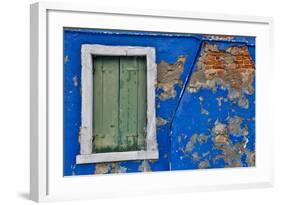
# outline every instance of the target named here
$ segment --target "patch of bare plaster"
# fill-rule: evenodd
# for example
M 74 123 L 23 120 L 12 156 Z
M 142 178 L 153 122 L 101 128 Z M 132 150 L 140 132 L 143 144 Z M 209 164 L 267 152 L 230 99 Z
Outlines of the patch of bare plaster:
M 243 165 L 242 159 L 246 156 L 246 162 L 248 166 L 255 166 L 255 152 L 247 149 L 248 139 L 248 130 L 247 126 L 241 126 L 244 118 L 237 116 L 227 118 L 227 123 L 223 123 L 217 120 L 214 124 L 211 130 L 212 134 L 211 133 L 214 149 L 221 150 L 221 153 L 215 156 L 212 160 L 213 164 L 217 159 L 223 159 L 227 167 L 242 167 Z M 195 146 L 199 146 L 207 142 L 210 136 L 204 134 L 200 134 L 194 133 L 191 137 L 185 147 L 182 151 L 191 156 L 194 162 L 198 162 L 198 168 L 206 168 L 210 166 L 210 159 L 207 159 L 211 152 L 201 153 L 197 152 L 193 152 Z M 230 135 L 243 137 L 242 141 L 234 143 L 231 139 Z
M 212 40 L 231 40 L 235 38 L 233 36 L 223 35 L 204 35 L 204 37 Z
M 127 169 L 127 168 L 122 166 L 117 162 L 115 163 L 97 163 L 96 165 L 95 174 L 101 174 L 118 173 L 126 173 Z
M 64 59 L 64 63 L 70 62 L 69 61 L 69 56 L 66 55 Z
M 255 71 L 255 66 L 251 58 L 247 47 L 245 46 L 238 47 L 238 46 L 231 47 L 226 50 L 219 50 L 217 44 L 211 44 L 205 43 L 200 56 L 198 60 L 196 65 L 197 69 L 192 75 L 189 83 L 187 88 L 188 92 L 192 93 L 197 92 L 203 88 L 211 89 L 215 93 L 218 85 L 223 89 L 228 89 L 228 99 L 243 108 L 247 109 L 249 105 L 246 95 L 250 95 L 254 93 L 253 83 L 254 79 Z
M 243 165 L 241 160 L 243 155 L 246 154 L 248 159 L 248 166 L 252 166 L 253 162 L 250 159 L 250 154 L 248 153 L 252 153 L 247 149 L 248 138 L 245 136 L 249 133 L 244 133 L 243 129 L 240 125 L 242 121 L 239 117 L 236 117 L 232 118 L 228 118 L 231 120 L 228 120 L 228 124 L 224 124 L 220 122 L 216 121 L 214 126 L 212 130 L 214 146 L 217 149 L 222 151 L 222 154 L 218 155 L 213 159 L 216 160 L 223 158 L 222 159 L 227 163 L 228 167 L 242 167 Z M 238 135 L 236 136 L 241 135 L 240 136 L 244 134 L 244 137 L 242 141 L 237 143 L 233 144 L 229 137 L 229 134 Z
M 182 83 L 180 79 L 180 77 L 184 69 L 184 65 L 186 61 L 186 57 L 184 56 L 179 56 L 177 60 L 174 64 L 170 64 L 164 61 L 161 61 L 161 63 L 157 65 L 157 75 L 158 87 L 162 89 L 164 91 L 160 94 L 159 99 L 164 100 L 171 98 L 175 98 L 177 94 L 176 89 L 175 91 L 174 87 L 176 84 L 181 85 Z
M 194 133 L 188 142 L 185 147 L 182 151 L 186 154 L 190 156 L 194 162 L 197 162 L 198 169 L 204 169 L 210 167 L 210 163 L 209 159 L 208 159 L 210 155 L 210 151 L 209 151 L 202 153 L 195 151 L 194 150 L 195 145 L 200 151 L 200 146 L 201 146 L 209 141 L 208 140 L 210 137 L 210 135 L 202 134 L 198 134 Z
M 222 101 L 225 99 L 222 97 L 217 97 L 216 99 L 218 102 L 218 106 L 221 107 L 222 105 Z
M 127 172 L 127 168 L 122 166 L 117 162 L 118 163 L 111 163 L 111 168 L 110 173 L 126 173 Z
M 159 109 L 161 107 L 160 103 L 157 103 L 156 107 Z
M 187 135 L 183 134 L 182 134 L 178 136 L 178 143 L 181 143 L 183 141 L 181 140 L 186 140 L 187 139 Z
M 215 125 L 212 130 L 214 137 L 214 139 L 215 145 L 226 144 L 228 144 L 228 132 L 227 127 L 226 125 L 221 123 L 217 121 L 216 120 Z
M 201 96 L 199 97 L 200 103 L 200 113 L 204 115 L 209 115 L 209 111 L 204 108 L 203 105 L 204 98 Z
M 157 126 L 162 126 L 168 123 L 168 121 L 160 117 L 158 117 L 157 116 L 156 121 Z
M 76 175 L 75 171 L 76 165 L 74 164 L 75 165 L 71 165 L 71 167 L 70 167 L 72 171 L 72 174 L 73 176 Z
M 109 173 L 110 169 L 110 165 L 106 163 L 100 163 L 96 164 L 95 174 L 105 174 Z
M 243 122 L 243 118 L 241 117 L 235 116 L 233 117 L 229 117 L 228 120 L 228 127 L 229 133 L 235 136 L 244 136 L 248 135 L 248 127 L 245 125 L 242 129 L 241 124 Z
M 73 76 L 72 80 L 75 87 L 79 86 L 78 85 L 78 77 L 77 76 Z
M 209 151 L 204 153 L 199 154 L 198 152 L 193 152 L 191 155 L 191 156 L 194 162 L 195 161 L 196 162 L 202 160 L 206 160 L 208 159 L 204 159 L 211 153 Z
M 198 164 L 198 168 L 200 169 L 204 169 L 209 167 L 210 165 L 208 160 L 204 160 L 202 161 Z
M 151 172 L 151 168 L 147 160 L 143 160 L 143 161 L 139 167 L 138 170 L 142 172 Z
M 245 154 L 247 154 L 247 160 L 246 158 L 248 165 L 249 166 L 255 166 L 255 152 L 251 152 L 249 151 Z
M 193 161 L 199 161 L 201 158 L 198 152 L 194 152 L 193 154 L 192 152 L 192 157 Z
M 196 134 L 193 134 L 187 144 L 186 144 L 184 152 L 192 152 L 196 143 L 199 143 L 201 145 L 203 143 L 207 142 L 207 141 L 209 137 L 210 136 L 208 136 L 204 134 L 200 134 L 194 133 Z

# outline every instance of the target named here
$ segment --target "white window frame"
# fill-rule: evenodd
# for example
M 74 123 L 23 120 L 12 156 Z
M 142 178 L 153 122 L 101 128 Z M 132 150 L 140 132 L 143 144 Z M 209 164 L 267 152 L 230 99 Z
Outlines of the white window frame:
M 81 62 L 82 66 L 81 75 L 82 104 L 81 113 L 80 143 L 80 154 L 76 156 L 76 163 L 79 164 L 91 163 L 110 162 L 120 161 L 137 160 L 158 159 L 159 155 L 156 137 L 156 125 L 155 102 L 155 87 L 157 82 L 156 80 L 157 72 L 155 60 L 155 48 L 151 47 L 123 46 L 108 46 L 93 44 L 83 44 L 81 48 Z M 92 153 L 93 123 L 93 59 L 93 55 L 98 56 L 146 56 L 147 68 L 147 106 L 146 149 L 147 150 L 118 152 L 98 153 Z

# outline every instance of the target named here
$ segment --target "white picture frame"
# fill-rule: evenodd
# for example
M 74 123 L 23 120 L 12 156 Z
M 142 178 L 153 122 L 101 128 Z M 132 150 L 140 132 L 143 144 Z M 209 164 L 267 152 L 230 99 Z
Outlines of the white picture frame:
M 122 196 L 157 193 L 168 193 L 241 188 L 262 187 L 269 187 L 273 185 L 273 135 L 270 123 L 272 119 L 271 113 L 267 111 L 267 107 L 271 107 L 271 102 L 267 100 L 269 95 L 271 75 L 268 71 L 273 69 L 272 63 L 273 31 L 273 19 L 269 17 L 261 17 L 205 13 L 170 11 L 140 10 L 134 9 L 98 8 L 94 5 L 88 4 L 48 3 L 47 2 L 31 4 L 30 27 L 30 75 L 31 79 L 30 88 L 30 117 L 31 121 L 30 138 L 30 198 L 35 201 L 49 201 L 83 199 L 92 199 L 105 197 Z M 247 168 L 234 168 L 164 172 L 127 174 L 119 174 L 107 176 L 85 176 L 63 177 L 63 155 L 62 106 L 63 52 L 62 37 L 63 27 L 99 28 L 152 31 L 195 33 L 208 33 L 215 34 L 256 36 L 256 44 L 257 48 L 256 55 L 256 89 L 256 166 Z M 119 184 L 118 189 L 114 188 L 110 183 Z M 93 17 L 98 21 L 92 21 Z

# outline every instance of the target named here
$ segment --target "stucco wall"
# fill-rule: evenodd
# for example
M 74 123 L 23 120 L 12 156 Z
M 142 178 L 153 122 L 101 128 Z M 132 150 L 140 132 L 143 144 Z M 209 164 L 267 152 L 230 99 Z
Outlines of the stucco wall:
M 148 171 L 158 171 L 205 168 L 216 168 L 240 166 L 254 166 L 255 137 L 255 85 L 254 81 L 255 43 L 255 37 L 240 37 L 205 35 L 173 34 L 159 33 L 115 31 L 84 29 L 65 29 L 64 34 L 64 176 L 100 173 L 133 172 Z M 75 165 L 75 157 L 79 152 L 80 148 L 78 140 L 81 121 L 81 64 L 80 53 L 82 44 L 122 45 L 137 46 L 148 46 L 156 48 L 156 60 L 158 72 L 158 85 L 156 91 L 157 138 L 159 153 L 159 159 L 154 161 L 134 161 L 100 164 Z

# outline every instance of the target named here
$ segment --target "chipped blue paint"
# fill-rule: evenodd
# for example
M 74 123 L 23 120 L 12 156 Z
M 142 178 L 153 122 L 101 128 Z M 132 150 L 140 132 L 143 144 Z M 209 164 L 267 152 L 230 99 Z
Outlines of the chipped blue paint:
M 222 155 L 222 151 L 214 148 L 214 145 L 212 129 L 217 121 L 218 122 L 228 125 L 227 119 L 237 116 L 248 120 L 243 120 L 241 126 L 243 127 L 247 126 L 249 132 L 246 139 L 243 135 L 235 136 L 229 133 L 230 142 L 234 145 L 239 143 L 245 140 L 249 140 L 245 147 L 251 152 L 255 152 L 255 93 L 247 96 L 249 103 L 249 108 L 247 109 L 242 108 L 228 100 L 226 101 L 222 100 L 220 107 L 217 101 L 218 98 L 227 99 L 227 91 L 219 86 L 218 85 L 216 93 L 209 89 L 201 89 L 199 92 L 195 93 L 184 92 L 183 96 L 180 100 L 174 121 L 172 122 L 171 135 L 171 169 L 175 170 L 198 169 L 201 162 L 206 160 L 208 163 L 208 168 L 223 168 L 229 166 L 223 159 L 216 159 Z M 207 136 L 207 140 L 203 142 L 196 141 L 193 148 L 190 152 L 186 151 L 186 147 L 194 134 L 202 134 Z M 220 50 L 225 50 L 233 46 L 244 46 L 244 44 L 237 44 L 221 42 L 216 42 L 216 44 Z M 246 161 L 245 153 L 241 158 L 242 166 L 251 166 Z M 251 57 L 255 62 L 255 54 L 254 49 L 252 46 L 249 51 Z M 208 111 L 208 115 L 202 114 L 202 107 Z M 255 90 L 255 83 L 252 84 Z
M 238 115 L 246 119 L 254 118 L 254 95 L 247 96 L 250 102 L 250 106 L 248 110 L 243 109 L 229 101 L 223 103 L 219 109 L 216 98 L 221 97 L 226 98 L 227 91 L 220 89 L 214 94 L 209 90 L 203 89 L 196 93 L 190 94 L 185 91 L 186 86 L 192 73 L 201 50 L 202 42 L 208 41 L 217 43 L 220 49 L 224 50 L 231 46 L 235 46 L 244 45 L 248 46 L 251 57 L 255 61 L 255 41 L 253 37 L 235 37 L 230 40 L 216 40 L 208 38 L 203 35 L 171 33 L 128 31 L 98 30 L 96 29 L 65 29 L 64 32 L 64 176 L 94 174 L 95 170 L 95 164 L 75 165 L 75 156 L 80 152 L 80 147 L 78 142 L 79 130 L 81 123 L 80 112 L 81 114 L 81 96 L 80 92 L 81 86 L 81 65 L 80 52 L 82 44 L 122 45 L 137 46 L 146 46 L 155 47 L 156 51 L 156 63 L 158 64 L 162 61 L 172 64 L 177 60 L 178 56 L 186 56 L 186 62 L 180 78 L 183 83 L 182 87 L 176 83 L 175 88 L 177 93 L 176 97 L 163 100 L 156 98 L 156 115 L 166 120 L 166 124 L 157 127 L 157 138 L 159 153 L 159 160 L 148 162 L 152 171 L 160 171 L 186 169 L 194 169 L 198 168 L 198 164 L 204 160 L 208 160 L 210 168 L 226 167 L 226 163 L 221 159 L 212 162 L 212 159 L 220 154 L 220 150 L 213 149 L 212 135 L 211 131 L 212 127 L 217 120 L 223 123 L 227 123 L 227 117 Z M 183 151 L 194 133 L 209 135 L 206 142 L 202 143 L 197 142 L 190 154 Z M 241 126 L 247 125 L 249 129 L 249 141 L 247 145 L 249 150 L 254 150 L 255 138 L 255 124 L 253 120 L 243 120 Z M 139 172 L 143 161 L 119 162 L 122 172 Z M 231 136 L 232 141 L 236 143 L 244 139 L 240 136 Z M 200 113 L 202 107 L 209 112 L 209 115 L 204 115 Z M 195 161 L 191 156 L 198 152 L 199 160 Z M 246 156 L 243 156 L 243 166 L 248 166 Z M 157 96 L 161 95 L 162 91 L 160 88 L 155 91 Z M 200 100 L 202 96 L 203 101 Z

